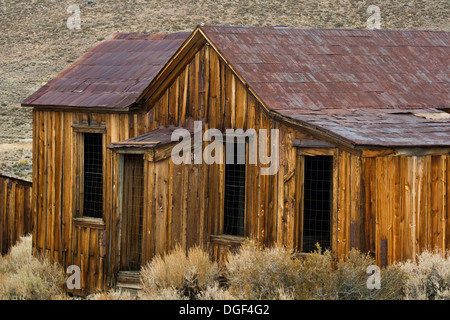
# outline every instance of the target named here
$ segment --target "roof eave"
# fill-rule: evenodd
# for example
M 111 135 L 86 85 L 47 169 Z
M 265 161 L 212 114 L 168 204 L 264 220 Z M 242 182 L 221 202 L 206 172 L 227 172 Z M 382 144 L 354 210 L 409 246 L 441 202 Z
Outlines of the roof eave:
M 102 106 L 74 106 L 52 105 L 28 104 L 21 103 L 21 107 L 28 107 L 38 109 L 44 111 L 44 110 L 61 111 L 85 112 L 92 112 L 113 113 L 124 113 L 134 111 L 133 108 L 134 104 L 126 107 Z

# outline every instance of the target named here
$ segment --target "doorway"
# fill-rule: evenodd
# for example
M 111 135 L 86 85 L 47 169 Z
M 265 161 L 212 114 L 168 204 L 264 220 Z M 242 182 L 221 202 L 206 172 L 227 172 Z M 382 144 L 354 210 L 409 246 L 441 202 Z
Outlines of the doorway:
M 139 271 L 141 267 L 142 259 L 143 216 L 144 180 L 144 163 L 142 154 L 123 154 L 122 199 L 122 210 L 121 233 L 120 256 L 120 271 Z

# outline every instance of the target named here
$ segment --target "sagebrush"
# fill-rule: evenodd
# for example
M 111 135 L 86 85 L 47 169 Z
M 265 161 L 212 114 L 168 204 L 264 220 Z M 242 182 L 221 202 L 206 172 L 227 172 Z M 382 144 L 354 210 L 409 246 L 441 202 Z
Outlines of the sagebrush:
M 291 299 L 314 300 L 329 300 L 402 299 L 406 273 L 396 266 L 387 267 L 381 271 L 381 289 L 372 290 L 367 287 L 367 267 L 375 264 L 375 260 L 367 254 L 362 253 L 355 249 L 351 250 L 343 259 L 335 263 L 329 250 L 324 251 L 318 246 L 314 252 L 301 258 L 294 258 L 294 253 L 278 245 L 271 248 L 260 248 L 254 241 L 247 241 L 242 246 L 238 253 L 230 255 L 226 266 L 229 289 L 233 295 L 241 299 Z
M 450 300 L 450 257 L 449 253 L 423 251 L 417 258 L 416 262 L 409 261 L 399 265 L 399 268 L 409 275 L 405 282 L 405 299 L 412 300 L 442 300 L 440 299 Z
M 63 268 L 59 264 L 51 262 L 45 257 L 38 259 L 31 254 L 32 247 L 31 244 L 31 236 L 22 237 L 16 245 L 11 248 L 10 253 L 5 256 L 0 258 L 0 300 L 39 300 L 64 299 L 64 285 L 66 278 Z
M 313 253 L 297 258 L 296 253 L 281 246 L 263 247 L 252 241 L 245 241 L 235 253 L 229 253 L 222 271 L 216 262 L 212 261 L 207 251 L 198 246 L 186 250 L 178 246 L 172 251 L 157 257 L 141 269 L 142 288 L 137 295 L 126 291 L 113 290 L 93 294 L 85 298 L 93 300 L 134 300 L 138 299 L 175 300 L 187 300 L 191 299 L 206 300 L 256 299 L 261 300 L 271 299 L 326 300 L 404 299 L 419 300 L 450 299 L 450 253 L 425 251 L 418 255 L 414 261 L 400 262 L 381 269 L 381 289 L 369 289 L 367 285 L 368 275 L 367 268 L 376 263 L 371 255 L 353 249 L 339 261 L 335 261 L 330 251 L 318 247 Z M 36 300 L 69 299 L 64 290 L 66 275 L 60 265 L 45 258 L 38 259 L 32 255 L 31 236 L 21 238 L 6 256 L 0 258 L 0 299 L 23 299 Z
M 187 253 L 179 244 L 173 251 L 165 255 L 156 257 L 141 270 L 141 276 L 143 289 L 140 294 L 143 299 L 192 299 L 209 287 L 214 287 L 219 276 L 219 269 L 217 264 L 211 260 L 207 252 L 197 246 L 190 248 Z
M 257 243 L 252 241 L 245 242 L 237 253 L 229 255 L 226 265 L 226 277 L 229 285 L 228 289 L 232 295 L 239 299 L 250 299 L 254 300 L 267 299 L 277 299 L 284 294 L 293 292 L 299 280 L 299 276 L 300 260 L 292 259 L 291 252 L 279 247 L 268 248 L 264 249 L 259 247 Z

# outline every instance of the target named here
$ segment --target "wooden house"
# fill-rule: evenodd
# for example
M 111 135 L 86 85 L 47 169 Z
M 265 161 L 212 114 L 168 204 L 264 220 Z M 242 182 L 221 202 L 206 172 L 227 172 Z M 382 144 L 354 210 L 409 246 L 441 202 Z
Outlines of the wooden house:
M 99 45 L 25 101 L 23 105 L 33 107 L 34 162 L 33 183 L 34 230 L 33 247 L 35 254 L 47 254 L 65 266 L 78 265 L 82 271 L 82 293 L 115 286 L 126 271 L 136 271 L 153 257 L 166 252 L 178 244 L 186 248 L 196 244 L 207 247 L 215 259 L 221 260 L 230 247 L 238 245 L 247 237 L 269 246 L 276 243 L 301 252 L 310 252 L 318 242 L 339 258 L 353 247 L 372 252 L 380 265 L 411 258 L 424 249 L 448 249 L 450 245 L 450 132 L 448 63 L 450 34 L 446 32 L 384 30 L 305 29 L 285 27 L 245 27 L 199 26 L 191 34 L 153 35 L 119 35 Z M 212 128 L 229 137 L 228 128 L 270 132 L 266 149 L 278 152 L 278 169 L 275 174 L 261 174 L 267 163 L 258 158 L 256 164 L 248 161 L 255 151 L 247 140 L 242 144 L 245 150 L 245 163 L 200 163 L 193 148 L 185 157 L 190 160 L 176 165 L 170 154 L 176 144 L 171 135 L 179 128 L 193 135 L 199 122 L 201 134 Z M 202 147 L 207 149 L 208 141 L 202 140 Z

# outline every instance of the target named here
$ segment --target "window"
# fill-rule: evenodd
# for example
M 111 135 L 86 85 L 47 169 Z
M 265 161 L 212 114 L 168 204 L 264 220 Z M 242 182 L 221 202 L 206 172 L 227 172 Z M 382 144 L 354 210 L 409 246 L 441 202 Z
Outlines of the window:
M 84 150 L 83 155 L 84 160 L 83 169 L 83 202 L 82 206 L 83 210 L 83 216 L 90 217 L 101 218 L 103 213 L 103 135 L 99 133 L 83 133 Z
M 224 222 L 223 233 L 229 235 L 240 236 L 244 236 L 245 201 L 245 143 L 243 144 L 243 148 L 238 148 L 239 143 L 234 143 L 233 145 L 234 151 L 233 163 L 225 163 L 225 188 L 224 211 Z
M 99 124 L 93 120 L 91 123 L 84 121 L 80 124 L 77 120 L 72 123 L 73 135 L 73 175 L 74 179 L 72 188 L 74 197 L 73 200 L 74 208 L 73 216 L 74 222 L 78 225 L 86 225 L 102 228 L 104 228 L 105 224 L 103 213 L 104 207 L 104 202 L 103 198 L 105 185 L 104 176 L 104 163 L 106 124 L 103 122 Z
M 332 180 L 333 156 L 304 156 L 304 183 L 303 206 L 303 252 L 310 252 L 316 250 L 316 243 L 320 244 L 321 248 L 326 249 L 331 247 L 331 219 L 332 197 Z

